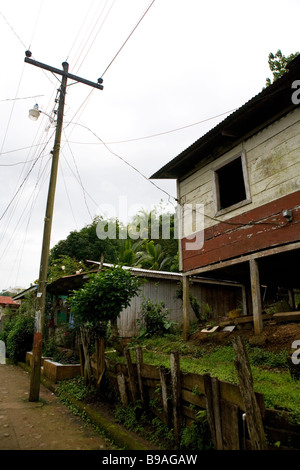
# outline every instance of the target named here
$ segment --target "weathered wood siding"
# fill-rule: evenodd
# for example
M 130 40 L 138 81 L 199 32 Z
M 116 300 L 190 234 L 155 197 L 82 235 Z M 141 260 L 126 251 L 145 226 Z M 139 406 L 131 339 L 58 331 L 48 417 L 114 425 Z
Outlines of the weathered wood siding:
M 180 281 L 180 277 L 172 279 L 157 279 L 149 278 L 142 288 L 140 295 L 132 299 L 130 306 L 122 311 L 118 320 L 118 330 L 121 337 L 132 337 L 138 333 L 138 328 L 137 319 L 139 319 L 142 305 L 144 299 L 149 299 L 158 303 L 164 301 L 166 308 L 170 311 L 169 319 L 176 322 L 178 326 L 182 326 L 182 300 L 176 297 L 177 286 Z M 226 316 L 229 311 L 241 306 L 242 302 L 242 293 L 241 288 L 237 286 L 201 283 L 193 282 L 190 288 L 190 292 L 198 298 L 198 300 L 206 303 L 211 307 L 212 318 L 215 319 L 221 316 Z M 196 319 L 191 309 L 191 322 Z
M 231 234 L 224 244 L 224 252 L 215 254 L 215 256 L 199 259 L 196 252 L 188 253 L 183 249 L 183 266 L 184 270 L 201 266 L 252 251 L 249 241 L 255 232 L 261 231 L 264 242 L 261 247 L 255 239 L 255 245 L 260 249 L 268 246 L 282 243 L 282 236 L 285 243 L 297 239 L 295 231 L 299 233 L 299 225 L 291 231 L 291 225 L 299 223 L 300 189 L 300 110 L 297 109 L 290 113 L 246 140 L 216 160 L 208 157 L 194 173 L 182 178 L 178 183 L 178 190 L 181 204 L 187 204 L 196 203 L 204 205 L 204 212 L 206 216 L 204 221 L 205 235 L 205 240 L 202 252 L 208 247 L 206 241 L 224 233 Z M 241 152 L 246 151 L 246 157 L 251 203 L 236 209 L 216 217 L 213 183 L 214 168 L 221 163 L 225 164 L 228 159 Z M 283 209 L 295 209 L 295 217 L 288 230 L 282 228 L 280 236 L 272 242 L 274 230 L 278 224 L 284 224 L 285 220 L 277 211 L 282 208 L 275 202 L 281 200 L 285 203 L 283 197 L 291 196 L 286 203 L 293 204 L 289 207 L 283 206 Z M 217 220 L 240 222 L 244 224 L 250 221 L 262 221 L 268 219 L 274 225 L 266 230 L 267 224 L 253 227 L 250 232 L 246 230 L 242 231 L 241 227 L 219 224 Z M 240 253 L 226 251 L 225 247 L 234 235 L 234 231 L 240 229 L 239 242 Z M 220 237 L 217 244 L 222 244 Z M 211 233 L 207 230 L 211 229 Z

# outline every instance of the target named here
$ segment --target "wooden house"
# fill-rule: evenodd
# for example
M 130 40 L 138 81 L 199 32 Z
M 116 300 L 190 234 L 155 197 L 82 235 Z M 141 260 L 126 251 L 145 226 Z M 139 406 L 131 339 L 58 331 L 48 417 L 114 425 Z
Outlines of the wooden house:
M 234 112 L 154 174 L 151 179 L 176 179 L 178 204 L 182 211 L 189 204 L 203 208 L 204 224 L 200 229 L 203 242 L 198 249 L 190 250 L 186 235 L 180 239 L 181 270 L 184 276 L 184 296 L 188 298 L 188 280 L 197 275 L 206 276 L 216 279 L 227 279 L 242 283 L 247 293 L 246 313 L 253 315 L 255 333 L 259 334 L 263 330 L 262 313 L 262 297 L 266 290 L 269 295 L 277 289 L 282 288 L 288 290 L 291 307 L 295 309 L 293 291 L 300 286 L 300 110 L 300 55 L 289 64 L 287 73 Z M 189 325 L 187 302 L 184 308 L 186 332 Z M 200 233 L 193 233 L 200 238 Z

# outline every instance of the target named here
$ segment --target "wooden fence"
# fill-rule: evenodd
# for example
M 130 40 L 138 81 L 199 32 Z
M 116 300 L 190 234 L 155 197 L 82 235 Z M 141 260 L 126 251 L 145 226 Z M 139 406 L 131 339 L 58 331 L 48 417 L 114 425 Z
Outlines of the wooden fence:
M 250 416 L 252 412 L 240 386 L 220 380 L 207 374 L 184 373 L 180 372 L 180 358 L 178 352 L 172 352 L 170 356 L 170 369 L 144 364 L 143 359 L 143 352 L 141 348 L 135 348 L 135 361 L 133 361 L 129 349 L 124 352 L 126 364 L 110 362 L 108 354 L 106 361 L 107 373 L 113 385 L 118 392 L 123 405 L 134 404 L 139 400 L 144 409 L 149 409 L 167 425 L 173 430 L 175 441 L 179 442 L 180 432 L 183 426 L 188 426 L 196 420 L 197 413 L 202 410 L 206 410 L 212 436 L 215 448 L 225 450 L 247 450 L 256 448 L 251 435 Z M 288 413 L 264 408 L 264 396 L 260 393 L 253 392 L 263 424 L 268 449 L 300 449 L 300 426 L 291 424 Z M 97 379 L 97 370 L 92 363 L 93 373 Z

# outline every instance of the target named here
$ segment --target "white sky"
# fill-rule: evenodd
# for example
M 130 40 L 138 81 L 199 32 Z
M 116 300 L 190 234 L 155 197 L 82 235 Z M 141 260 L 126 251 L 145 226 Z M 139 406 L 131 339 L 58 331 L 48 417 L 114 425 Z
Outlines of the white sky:
M 110 152 L 100 141 L 107 143 L 110 150 L 135 167 L 147 178 L 222 120 L 226 115 L 174 132 L 169 131 L 196 123 L 236 109 L 261 91 L 267 77 L 272 77 L 267 62 L 269 52 L 280 50 L 286 55 L 299 50 L 298 37 L 300 6 L 299 0 L 274 1 L 200 0 L 156 0 L 120 53 L 104 75 L 103 92 L 78 83 L 68 87 L 52 233 L 51 247 L 74 230 L 79 230 L 91 222 L 93 217 L 101 214 L 101 204 L 110 204 L 119 217 L 119 198 L 126 198 L 128 210 L 138 211 L 142 207 L 149 209 L 161 201 L 168 202 L 168 196 Z M 61 77 L 24 63 L 25 50 L 30 48 L 34 59 L 61 69 L 65 59 L 69 64 L 69 72 L 95 82 L 102 74 L 150 4 L 151 0 L 59 0 L 46 1 L 0 0 L 0 34 L 2 57 L 0 90 L 0 290 L 16 286 L 27 287 L 38 278 L 44 218 L 50 168 L 49 158 L 53 145 L 55 129 L 44 114 L 36 123 L 28 119 L 28 111 L 36 102 L 46 114 L 51 114 Z M 175 181 L 154 181 L 171 196 L 176 196 Z M 137 138 L 131 142 L 115 143 Z M 141 139 L 159 133 L 156 137 Z

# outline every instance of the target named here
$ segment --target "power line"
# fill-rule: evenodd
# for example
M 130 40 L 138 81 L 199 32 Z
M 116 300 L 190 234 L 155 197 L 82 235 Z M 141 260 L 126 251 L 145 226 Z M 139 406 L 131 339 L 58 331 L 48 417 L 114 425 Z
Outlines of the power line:
M 127 161 L 122 157 L 110 149 L 106 143 L 95 133 L 88 127 L 82 124 L 76 123 L 72 123 L 87 129 L 89 131 L 106 147 L 109 152 L 118 158 L 124 163 L 134 170 L 135 171 L 141 176 L 158 189 L 166 194 L 169 198 L 173 198 L 174 200 L 178 202 L 178 199 L 168 193 L 168 192 L 161 188 L 151 180 L 147 177 L 139 170 Z
M 18 39 L 19 41 L 26 50 L 26 46 L 19 36 L 10 24 L 6 18 L 0 10 L 0 14 L 3 18 L 7 24 L 14 34 Z
M 73 160 L 76 170 L 78 177 L 78 179 L 83 190 L 84 199 L 86 207 L 91 218 L 92 221 L 93 219 L 93 218 L 91 214 L 87 203 L 84 186 L 83 185 L 79 170 L 78 169 L 74 155 L 67 139 L 67 144 L 70 152 L 73 159 Z
M 101 76 L 101 79 L 107 71 L 120 53 L 126 44 L 145 16 L 150 9 L 153 4 L 154 4 L 155 0 L 152 0 L 152 1 L 146 10 L 143 14 L 140 19 L 131 32 L 118 51 L 113 58 L 104 71 Z
M 113 2 L 105 16 L 99 28 L 98 29 L 96 34 L 90 45 L 83 58 L 77 70 L 78 71 L 79 71 L 88 54 L 92 47 L 96 39 L 106 20 L 115 2 L 115 0 L 113 0 Z M 107 1 L 99 17 L 99 20 L 108 2 L 108 0 Z M 94 29 L 98 23 L 98 19 L 97 21 L 88 39 L 89 39 Z
M 132 142 L 136 141 L 143 140 L 160 136 L 175 132 L 198 125 L 225 115 L 235 111 L 237 109 L 236 108 L 226 112 L 216 115 L 194 123 L 177 128 L 172 129 L 167 131 L 163 131 L 158 133 L 140 137 L 129 139 L 122 140 L 118 141 L 106 142 L 107 145 L 118 144 Z M 79 144 L 89 145 L 93 145 L 96 143 L 75 142 L 70 141 L 68 142 Z M 103 145 L 105 144 L 101 142 L 102 146 Z
M 48 143 L 49 143 L 50 139 L 49 139 L 47 143 L 45 144 L 43 149 L 39 156 L 35 159 L 30 169 L 17 190 L 9 203 L 3 213 L 0 218 L 0 222 L 2 220 L 4 216 L 7 212 L 13 202 L 20 191 L 27 180 L 33 169 L 38 161 L 41 157 L 44 150 Z
M 9 98 L 0 100 L 0 102 L 13 101 L 21 100 L 32 99 L 39 97 L 42 97 L 46 95 L 33 95 L 35 96 L 21 97 Z

